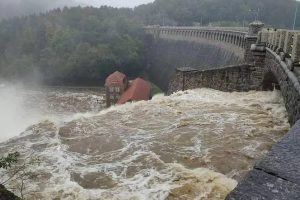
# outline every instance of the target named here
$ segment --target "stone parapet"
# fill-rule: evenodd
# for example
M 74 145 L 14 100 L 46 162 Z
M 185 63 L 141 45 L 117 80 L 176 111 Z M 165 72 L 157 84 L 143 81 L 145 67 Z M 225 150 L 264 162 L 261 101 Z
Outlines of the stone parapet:
M 191 40 L 204 39 L 217 41 L 227 43 L 243 48 L 245 43 L 244 39 L 247 34 L 247 29 L 240 28 L 218 27 L 180 27 L 150 26 L 146 26 L 145 29 L 146 33 L 154 35 L 157 38 L 163 38 L 183 40 Z
M 185 90 L 205 87 L 219 90 L 232 92 L 233 91 L 241 91 L 260 90 L 262 81 L 262 75 L 263 71 L 261 69 L 251 65 L 245 64 L 234 66 L 228 66 L 223 68 L 206 70 L 187 70 L 183 71 L 179 69 L 175 73 L 174 77 L 170 83 L 168 93 L 176 92 L 181 90 Z

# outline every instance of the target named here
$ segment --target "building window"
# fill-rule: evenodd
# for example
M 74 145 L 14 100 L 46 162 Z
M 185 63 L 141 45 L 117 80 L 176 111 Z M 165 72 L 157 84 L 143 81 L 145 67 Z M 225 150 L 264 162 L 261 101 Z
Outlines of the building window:
M 119 93 L 120 92 L 120 88 L 118 86 L 117 88 L 116 86 L 115 91 Z
M 111 87 L 109 88 L 110 92 L 114 92 L 114 87 Z
M 113 100 L 114 98 L 114 96 L 112 95 L 110 95 L 110 99 Z

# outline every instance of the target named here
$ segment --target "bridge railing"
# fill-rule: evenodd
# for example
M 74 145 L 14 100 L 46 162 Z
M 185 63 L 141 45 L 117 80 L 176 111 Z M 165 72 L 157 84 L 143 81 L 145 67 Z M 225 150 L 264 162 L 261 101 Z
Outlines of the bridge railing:
M 263 30 L 259 32 L 258 37 L 257 44 L 264 45 L 277 53 L 281 57 L 282 61 L 283 61 L 287 62 L 289 69 L 293 71 L 295 66 L 299 67 L 300 65 L 300 31 L 295 31 L 280 29 L 263 29 Z
M 178 27 L 158 26 L 146 26 L 145 29 L 146 33 L 154 35 L 155 37 L 162 38 L 182 39 L 191 40 L 203 39 L 217 41 L 234 45 L 243 48 L 245 47 L 245 41 L 247 33 L 247 28 L 215 27 Z

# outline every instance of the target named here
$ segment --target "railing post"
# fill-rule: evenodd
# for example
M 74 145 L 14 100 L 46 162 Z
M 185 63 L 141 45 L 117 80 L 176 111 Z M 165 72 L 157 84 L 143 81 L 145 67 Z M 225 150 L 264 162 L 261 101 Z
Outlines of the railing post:
M 259 21 L 255 21 L 255 22 L 250 23 L 249 27 L 249 31 L 245 38 L 244 49 L 245 49 L 244 60 L 249 63 L 253 62 L 253 54 L 252 52 L 253 48 L 251 48 L 252 43 L 253 44 L 256 44 L 258 39 L 258 33 L 263 29 L 264 25 L 263 23 Z
M 294 35 L 293 45 L 291 58 L 293 62 L 294 65 L 299 65 L 300 63 L 300 34 L 298 33 Z
M 294 31 L 287 31 L 286 37 L 285 38 L 284 49 L 283 49 L 285 53 L 285 56 L 288 58 L 290 58 L 292 53 L 293 38 L 296 32 Z

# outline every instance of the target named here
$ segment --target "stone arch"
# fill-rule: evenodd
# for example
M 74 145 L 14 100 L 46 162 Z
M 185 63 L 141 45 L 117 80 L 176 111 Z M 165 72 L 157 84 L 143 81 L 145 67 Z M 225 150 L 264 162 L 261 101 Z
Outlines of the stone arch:
M 193 31 L 193 37 L 197 37 L 197 31 Z
M 246 39 L 242 38 L 241 41 L 241 47 L 244 48 L 244 43 L 245 45 L 244 40 Z
M 234 43 L 234 35 L 230 34 L 230 39 L 229 43 L 232 44 Z
M 270 71 L 267 71 L 264 75 L 262 83 L 262 90 L 266 91 L 273 90 L 274 90 L 274 88 L 278 90 L 280 90 L 280 86 L 278 81 L 276 77 L 273 72 L 269 70 Z
M 229 35 L 227 33 L 226 36 L 225 42 L 228 42 L 229 40 Z
M 195 31 L 191 31 L 191 36 L 194 37 L 195 37 Z
M 239 36 L 238 39 L 238 44 L 241 48 L 242 46 L 242 41 L 243 37 L 241 36 Z
M 237 45 L 237 36 L 235 34 L 233 44 L 236 45 Z
M 221 41 L 221 37 L 222 35 L 220 31 L 218 34 L 218 41 Z

